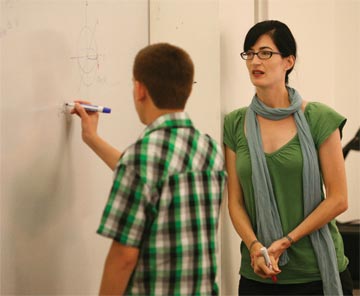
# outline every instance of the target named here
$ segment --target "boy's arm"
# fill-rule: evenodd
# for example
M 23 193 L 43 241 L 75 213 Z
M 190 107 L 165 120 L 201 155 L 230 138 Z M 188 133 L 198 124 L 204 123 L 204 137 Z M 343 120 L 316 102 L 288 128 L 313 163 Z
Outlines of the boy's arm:
M 84 139 L 85 143 L 100 157 L 113 171 L 115 169 L 118 162 L 121 156 L 121 152 L 119 151 L 104 140 L 96 134 L 90 139 L 86 141 Z
M 130 277 L 134 270 L 138 260 L 139 253 L 139 249 L 137 248 L 123 245 L 115 241 L 113 241 L 106 259 L 103 274 L 100 290 L 100 295 L 122 295 L 125 293 Z
M 82 139 L 112 170 L 114 170 L 122 153 L 112 146 L 100 137 L 98 136 L 97 131 L 98 122 L 99 116 L 98 112 L 88 112 L 80 105 L 80 101 L 77 101 L 74 108 L 71 113 L 74 114 L 76 113 L 81 119 L 82 133 Z M 81 101 L 81 103 L 85 103 L 89 104 L 89 102 Z

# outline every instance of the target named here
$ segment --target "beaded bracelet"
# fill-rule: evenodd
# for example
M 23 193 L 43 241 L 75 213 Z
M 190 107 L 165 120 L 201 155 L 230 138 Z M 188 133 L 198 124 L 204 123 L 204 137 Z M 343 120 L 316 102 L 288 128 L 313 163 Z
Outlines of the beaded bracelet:
M 249 247 L 249 253 L 251 253 L 251 250 L 255 243 L 259 243 L 260 242 L 256 239 L 252 241 Z
M 286 235 L 285 238 L 289 240 L 291 246 L 294 242 L 294 240 L 288 235 Z

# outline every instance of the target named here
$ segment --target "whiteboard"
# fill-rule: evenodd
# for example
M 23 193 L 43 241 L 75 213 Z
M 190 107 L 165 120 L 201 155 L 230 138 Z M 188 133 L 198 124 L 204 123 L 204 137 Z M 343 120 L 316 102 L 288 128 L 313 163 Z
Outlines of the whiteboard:
M 107 140 L 121 150 L 136 140 L 144 127 L 140 124 L 133 106 L 132 93 L 132 63 L 137 51 L 148 44 L 148 0 L 0 0 L 0 47 L 1 171 L 1 221 L 1 294 L 86 295 L 98 293 L 104 261 L 111 241 L 95 234 L 112 184 L 112 173 L 81 140 L 80 120 L 64 112 L 63 103 L 80 97 L 112 108 L 112 114 L 100 116 L 99 133 Z

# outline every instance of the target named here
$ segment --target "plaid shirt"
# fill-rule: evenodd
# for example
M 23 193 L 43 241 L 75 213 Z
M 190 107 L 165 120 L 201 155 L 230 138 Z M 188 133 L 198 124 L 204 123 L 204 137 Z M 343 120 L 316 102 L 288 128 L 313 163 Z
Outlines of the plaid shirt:
M 200 134 L 193 126 L 186 113 L 181 112 L 161 116 L 146 128 L 139 140 L 127 149 L 118 163 L 112 189 L 98 230 L 99 234 L 112 238 L 122 244 L 139 248 L 140 252 L 138 262 L 127 287 L 126 294 L 149 295 L 184 295 L 201 294 L 205 295 L 218 294 L 218 287 L 215 281 L 216 272 L 217 232 L 219 209 L 226 178 L 223 155 L 217 143 L 208 136 Z

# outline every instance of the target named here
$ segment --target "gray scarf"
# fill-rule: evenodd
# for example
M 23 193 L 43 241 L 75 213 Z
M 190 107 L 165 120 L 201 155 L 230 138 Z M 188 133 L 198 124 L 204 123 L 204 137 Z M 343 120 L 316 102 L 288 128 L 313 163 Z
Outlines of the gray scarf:
M 246 131 L 251 159 L 252 171 L 252 178 L 256 209 L 257 231 L 257 237 L 265 246 L 269 246 L 272 242 L 281 238 L 284 236 L 272 186 L 271 180 L 263 150 L 261 136 L 256 114 L 272 120 L 278 120 L 283 119 L 293 114 L 295 119 L 299 139 L 303 158 L 303 177 L 304 211 L 305 217 L 309 215 L 318 205 L 321 201 L 321 182 L 319 166 L 316 150 L 308 123 L 301 109 L 302 99 L 295 89 L 288 87 L 289 98 L 291 105 L 287 108 L 270 108 L 260 101 L 256 95 L 254 96 L 246 114 Z M 324 295 L 342 295 L 342 289 L 339 274 L 334 244 L 327 224 L 320 229 L 310 234 L 311 240 L 317 259 L 323 283 Z M 284 265 L 290 260 L 286 250 L 279 259 L 279 266 Z

